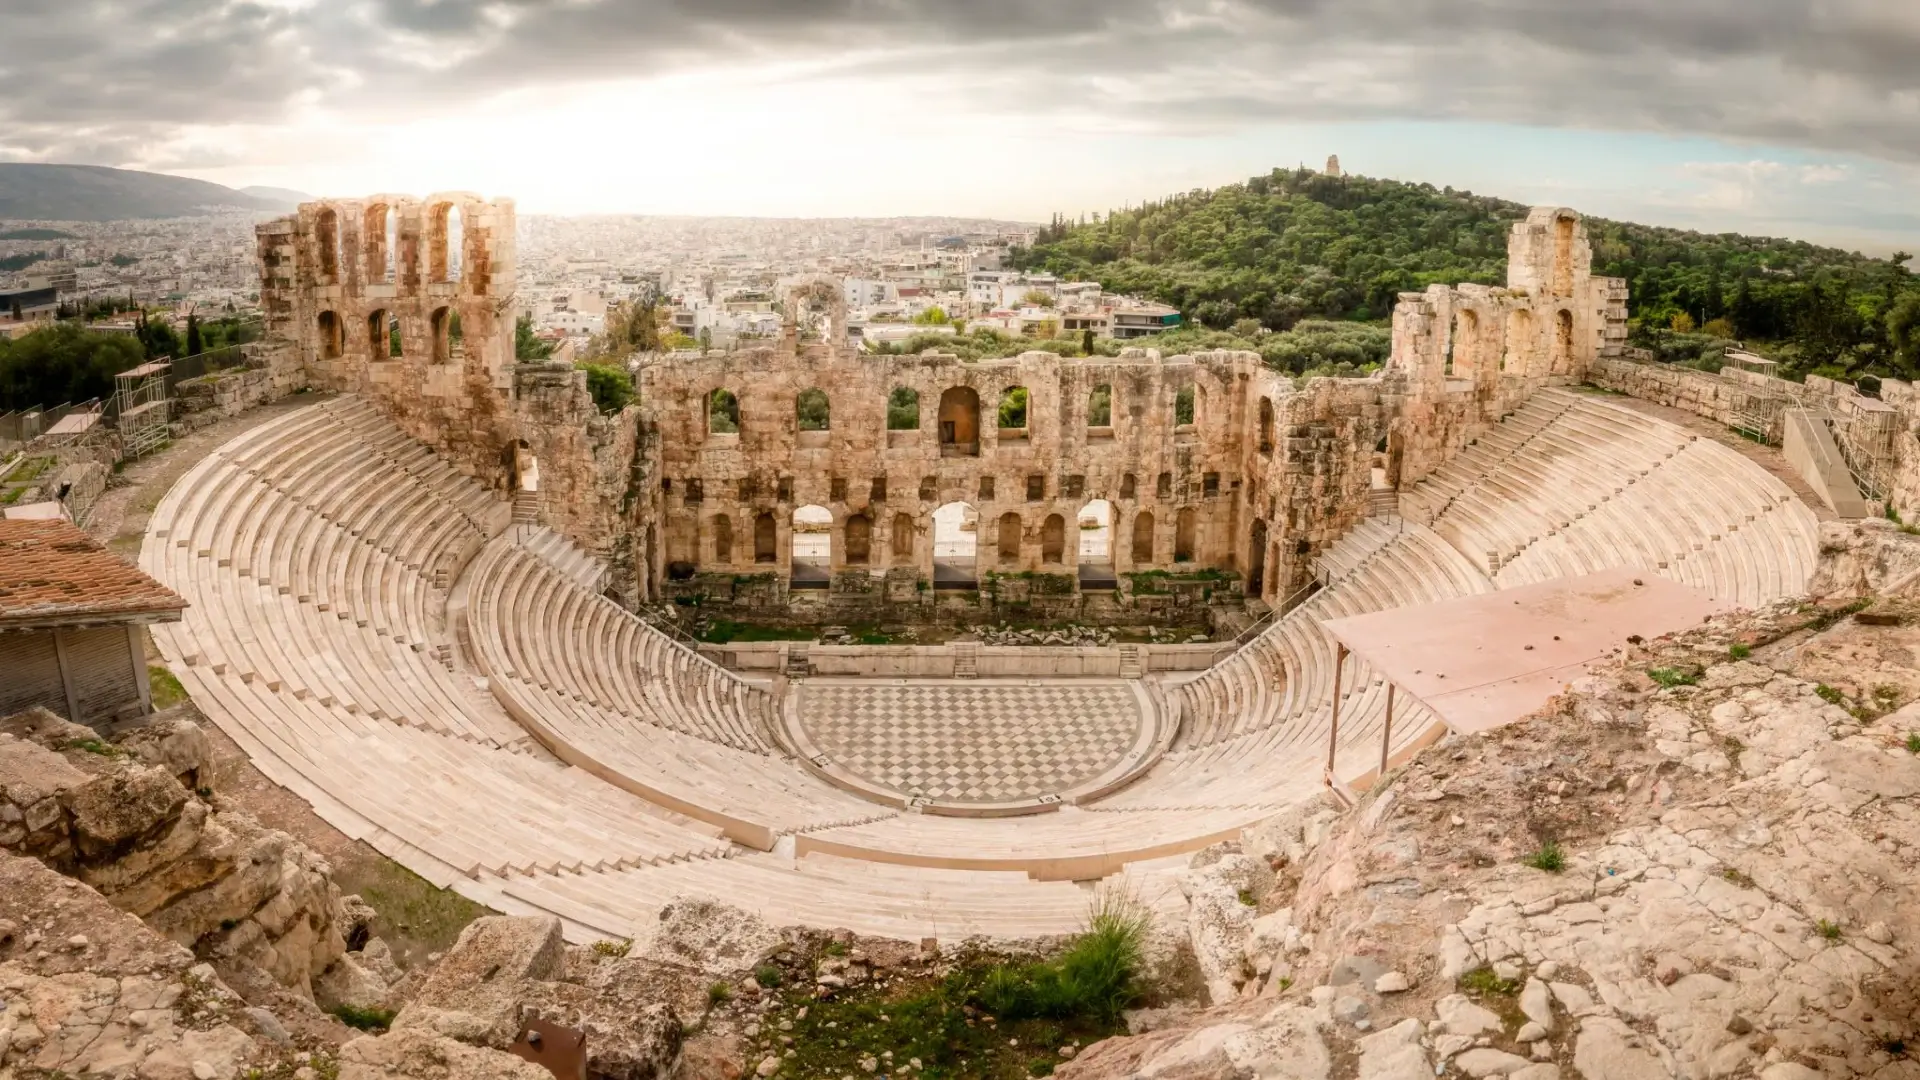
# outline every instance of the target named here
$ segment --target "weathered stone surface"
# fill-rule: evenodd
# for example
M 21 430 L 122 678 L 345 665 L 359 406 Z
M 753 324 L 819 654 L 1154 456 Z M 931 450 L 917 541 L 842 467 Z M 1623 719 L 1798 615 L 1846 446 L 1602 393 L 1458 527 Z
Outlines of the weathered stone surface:
M 677 960 L 713 975 L 727 975 L 749 970 L 784 943 L 781 936 L 756 915 L 707 898 L 693 896 L 681 898 L 661 910 L 659 923 L 648 946 L 649 953 L 659 958 Z
M 543 1068 L 502 1051 L 476 1046 L 415 1030 L 397 1030 L 378 1037 L 368 1036 L 350 1041 L 340 1051 L 339 1080 L 552 1080 L 551 1074 Z

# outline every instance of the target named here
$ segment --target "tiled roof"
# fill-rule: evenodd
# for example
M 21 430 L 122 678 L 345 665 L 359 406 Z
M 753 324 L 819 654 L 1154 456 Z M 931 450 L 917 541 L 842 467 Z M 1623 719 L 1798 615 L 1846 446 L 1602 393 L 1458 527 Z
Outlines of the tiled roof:
M 81 621 L 133 621 L 136 616 L 176 617 L 187 602 L 171 590 L 108 551 L 71 522 L 63 520 L 0 520 L 0 630 Z

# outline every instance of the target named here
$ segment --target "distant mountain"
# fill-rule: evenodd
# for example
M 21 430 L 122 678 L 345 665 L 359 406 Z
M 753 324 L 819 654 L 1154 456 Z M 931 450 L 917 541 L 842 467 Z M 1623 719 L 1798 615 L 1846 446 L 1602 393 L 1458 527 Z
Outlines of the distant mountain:
M 87 221 L 197 216 L 217 212 L 238 210 L 277 212 L 287 209 L 286 200 L 242 192 L 214 183 L 170 175 L 96 166 L 0 162 L 0 219 Z
M 253 185 L 237 189 L 243 194 L 279 204 L 279 208 L 288 211 L 294 210 L 300 203 L 313 201 L 314 196 L 298 190 L 268 186 Z

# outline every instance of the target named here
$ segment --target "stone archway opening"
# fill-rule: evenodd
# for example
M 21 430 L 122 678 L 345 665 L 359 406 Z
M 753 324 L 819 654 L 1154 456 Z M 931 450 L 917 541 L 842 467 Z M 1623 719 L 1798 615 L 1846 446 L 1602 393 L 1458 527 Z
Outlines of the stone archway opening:
M 933 557 L 934 585 L 936 589 L 973 589 L 977 587 L 977 558 L 979 515 L 976 508 L 965 502 L 951 502 L 936 508 L 933 514 Z
M 1081 508 L 1076 516 L 1078 574 L 1082 588 L 1115 588 L 1117 584 L 1113 555 L 1115 511 L 1112 502 L 1102 499 L 1091 501 Z
M 939 403 L 938 428 L 941 456 L 979 456 L 979 395 L 972 387 L 951 387 L 943 392 Z
M 792 518 L 790 587 L 794 589 L 827 589 L 831 582 L 833 537 L 833 515 L 826 507 L 811 504 L 795 508 Z

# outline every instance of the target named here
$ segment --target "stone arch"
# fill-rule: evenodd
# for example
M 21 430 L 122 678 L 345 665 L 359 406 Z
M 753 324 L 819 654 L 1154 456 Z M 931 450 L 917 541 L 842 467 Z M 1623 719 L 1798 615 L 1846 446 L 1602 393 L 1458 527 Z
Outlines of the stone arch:
M 792 514 L 790 583 L 793 588 L 826 588 L 831 580 L 833 556 L 833 514 L 828 508 L 813 503 L 795 508 Z
M 1556 375 L 1567 375 L 1573 372 L 1574 326 L 1573 312 L 1562 307 L 1555 314 L 1555 333 L 1552 351 L 1550 373 Z
M 394 242 L 392 234 L 396 215 L 388 203 L 376 202 L 367 207 L 362 215 L 361 232 L 364 281 L 371 283 L 387 283 L 395 279 L 391 263 Z
M 979 395 L 972 387 L 956 386 L 943 391 L 939 404 L 938 433 L 942 456 L 979 456 Z
M 887 431 L 911 431 L 918 430 L 920 426 L 919 403 L 919 394 L 917 390 L 904 386 L 896 386 L 889 393 L 887 413 Z
M 896 563 L 912 563 L 915 554 L 916 530 L 912 516 L 904 512 L 897 512 L 892 519 L 890 542 L 892 555 Z
M 1551 286 L 1554 297 L 1572 297 L 1575 272 L 1573 252 L 1577 224 L 1574 215 L 1563 213 L 1554 218 L 1554 249 Z
M 335 283 L 339 280 L 340 229 L 337 211 L 331 206 L 323 206 L 316 212 L 314 227 L 315 232 L 316 272 L 326 285 Z
M 1264 575 L 1266 564 L 1268 541 L 1268 527 L 1265 519 L 1256 519 L 1252 525 L 1250 541 L 1250 561 L 1246 581 L 1246 596 L 1257 597 L 1264 595 Z
M 367 327 L 370 358 L 377 361 L 401 357 L 403 353 L 397 318 L 388 309 L 377 309 L 368 315 Z
M 1019 514 L 1013 511 L 1009 511 L 1002 514 L 998 522 L 997 537 L 998 564 L 1007 567 L 1017 566 L 1020 560 L 1024 526 Z
M 1048 565 L 1060 565 L 1064 560 L 1066 525 L 1063 515 L 1055 513 L 1047 516 L 1042 525 L 1041 532 L 1041 552 L 1042 562 Z
M 872 519 L 865 512 L 850 516 L 843 527 L 844 547 L 844 562 L 849 565 L 868 565 L 871 555 Z
M 753 533 L 754 559 L 755 564 L 768 564 L 777 563 L 777 526 L 774 516 L 771 512 L 761 512 L 755 517 Z
M 452 349 L 454 329 L 453 321 L 455 317 L 450 307 L 442 306 L 432 312 L 429 320 L 431 343 L 431 363 L 443 364 L 452 362 Z
M 830 402 L 827 394 L 816 386 L 798 392 L 795 399 L 796 418 L 799 430 L 803 432 L 824 432 L 830 430 Z
M 1178 512 L 1176 519 L 1174 554 L 1173 561 L 1177 563 L 1189 562 L 1194 560 L 1197 528 L 1197 513 L 1192 507 L 1183 507 Z
M 1134 515 L 1130 549 L 1131 561 L 1136 565 L 1143 566 L 1155 563 L 1155 526 L 1154 515 L 1146 510 Z
M 1180 385 L 1175 392 L 1173 410 L 1175 427 L 1193 426 L 1198 420 L 1199 395 L 1197 386 L 1190 382 Z
M 932 557 L 935 588 L 971 589 L 977 586 L 979 514 L 972 505 L 962 501 L 940 505 L 931 513 Z M 912 521 L 908 518 L 905 531 L 911 536 L 913 531 Z M 901 529 L 900 520 L 908 515 L 896 515 L 896 530 Z M 896 532 L 895 551 L 899 553 L 900 545 Z M 911 556 L 910 540 L 906 555 Z
M 737 435 L 740 431 L 740 413 L 737 395 L 725 388 L 715 388 L 706 395 L 706 432 L 709 436 L 720 435 Z
M 345 330 L 343 321 L 337 313 L 331 310 L 321 310 L 317 317 L 317 327 L 319 342 L 319 351 L 322 359 L 338 359 L 343 355 L 345 342 Z
M 1087 418 L 1086 423 L 1089 428 L 1098 428 L 1109 429 L 1113 426 L 1112 387 L 1107 383 L 1102 383 L 1093 387 L 1089 394 Z
M 1531 311 L 1525 308 L 1516 308 L 1508 315 L 1505 346 L 1501 362 L 1501 371 L 1515 370 L 1523 375 L 1532 374 L 1532 365 L 1526 362 L 1534 347 L 1533 318 Z
M 722 514 L 715 516 L 712 527 L 714 554 L 715 561 L 721 565 L 731 564 L 733 560 L 733 535 L 731 519 L 726 515 Z
M 998 437 L 1003 440 L 1026 438 L 1029 428 L 1030 395 L 1026 387 L 1016 385 L 1008 387 L 1002 392 L 997 409 Z

